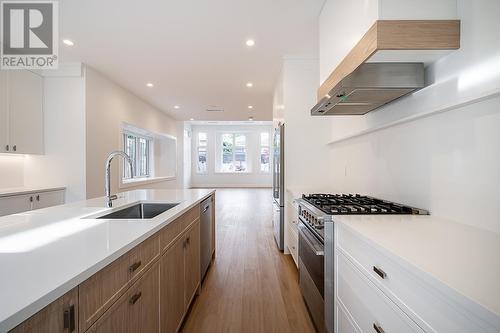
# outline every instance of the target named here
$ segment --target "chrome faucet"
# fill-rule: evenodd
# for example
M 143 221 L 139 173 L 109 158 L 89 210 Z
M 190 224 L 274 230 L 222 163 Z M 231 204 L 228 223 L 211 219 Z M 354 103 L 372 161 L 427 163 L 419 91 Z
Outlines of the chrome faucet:
M 111 184 L 110 186 L 111 181 L 110 168 L 112 160 L 116 156 L 122 156 L 124 160 L 126 160 L 129 164 L 131 177 L 133 178 L 134 176 L 133 163 L 131 159 L 125 152 L 121 151 L 113 151 L 108 157 L 106 161 L 105 170 L 105 193 L 106 203 L 107 207 L 112 207 L 112 201 L 117 199 L 117 195 L 111 195 L 110 190 Z

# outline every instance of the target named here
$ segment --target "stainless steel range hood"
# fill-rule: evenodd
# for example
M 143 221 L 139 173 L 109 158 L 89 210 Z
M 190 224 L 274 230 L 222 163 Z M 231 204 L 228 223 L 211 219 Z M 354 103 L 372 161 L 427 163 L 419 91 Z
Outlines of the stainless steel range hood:
M 363 63 L 355 70 L 340 81 L 334 88 L 311 109 L 311 115 L 315 116 L 324 115 L 362 115 L 407 94 L 420 89 L 424 87 L 424 63 Z

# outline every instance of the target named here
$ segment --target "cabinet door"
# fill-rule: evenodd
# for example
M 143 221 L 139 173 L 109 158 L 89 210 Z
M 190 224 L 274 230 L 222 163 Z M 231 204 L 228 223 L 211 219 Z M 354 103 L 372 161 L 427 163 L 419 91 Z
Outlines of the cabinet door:
M 177 331 L 181 323 L 185 310 L 184 254 L 186 243 L 186 237 L 181 237 L 170 247 L 160 260 L 160 319 L 161 317 L 160 328 L 162 333 L 173 333 Z
M 185 299 L 186 309 L 189 305 L 189 304 L 197 290 L 200 282 L 200 223 L 198 219 L 190 229 L 186 235 L 185 260 L 185 282 L 186 286 Z
M 19 195 L 7 197 L 0 197 L 0 216 L 14 214 L 23 212 L 28 211 L 32 209 L 32 202 L 33 194 L 27 195 Z
M 64 191 L 49 191 L 51 192 L 46 192 L 38 193 L 34 194 L 33 209 L 39 209 L 64 204 Z
M 7 147 L 9 144 L 9 115 L 8 92 L 8 70 L 0 70 L 0 153 L 4 152 L 8 152 Z
M 212 202 L 211 208 L 212 210 L 211 219 L 212 219 L 211 223 L 212 225 L 211 229 L 212 233 L 211 238 L 212 239 L 211 244 L 211 252 L 213 257 L 215 257 L 216 243 L 216 220 L 215 213 L 216 215 L 215 206 L 215 193 L 214 193 L 211 198 Z
M 42 77 L 29 71 L 23 70 L 17 70 L 9 72 L 9 120 L 10 124 L 9 137 L 11 152 L 35 154 L 43 154 L 43 81 Z
M 89 332 L 98 333 L 154 333 L 159 331 L 159 296 L 158 292 L 159 286 L 159 267 L 157 263 L 149 270 L 123 295 L 118 300 L 109 310 L 105 312 L 101 318 L 89 329 Z
M 140 333 L 159 333 L 159 277 L 159 265 L 157 261 L 152 268 L 139 280 L 143 280 L 135 287 L 132 287 L 128 294 L 128 304 L 130 309 L 129 316 L 129 332 Z
M 78 289 L 75 288 L 46 307 L 10 331 L 12 333 L 67 333 L 78 332 Z

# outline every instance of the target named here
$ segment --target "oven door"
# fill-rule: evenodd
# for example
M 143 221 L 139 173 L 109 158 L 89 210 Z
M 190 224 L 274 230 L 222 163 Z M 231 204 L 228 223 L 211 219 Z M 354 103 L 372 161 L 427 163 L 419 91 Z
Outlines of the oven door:
M 299 224 L 299 283 L 302 295 L 305 301 L 317 330 L 324 333 L 324 245 L 308 228 L 302 221 Z

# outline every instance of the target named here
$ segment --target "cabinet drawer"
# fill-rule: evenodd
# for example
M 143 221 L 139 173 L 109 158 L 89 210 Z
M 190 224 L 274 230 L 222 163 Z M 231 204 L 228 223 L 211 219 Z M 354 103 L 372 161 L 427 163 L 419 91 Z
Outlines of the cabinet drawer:
M 288 222 L 290 226 L 297 234 L 298 232 L 298 207 L 293 203 L 289 202 L 288 201 L 286 206 L 287 208 L 287 224 Z
M 182 215 L 179 219 L 181 223 L 181 230 L 183 231 L 187 229 L 194 221 L 200 218 L 200 207 L 201 206 L 197 205 L 196 206 L 192 208 L 187 212 Z
M 83 332 L 91 326 L 123 293 L 129 286 L 133 278 L 150 266 L 152 262 L 159 254 L 159 243 L 158 236 L 155 235 L 146 240 L 82 283 L 79 285 L 80 328 L 80 332 Z
M 161 251 L 163 251 L 171 245 L 174 241 L 180 234 L 182 230 L 181 222 L 180 219 L 176 219 L 170 223 L 160 231 L 160 245 Z
M 88 332 L 97 333 L 147 333 L 159 331 L 159 265 L 157 263 L 152 267 L 132 285 L 130 289 L 117 300 L 108 311 L 102 315 L 94 325 L 90 328 Z
M 162 229 L 160 233 L 160 247 L 162 251 L 169 247 L 178 236 L 193 222 L 200 217 L 200 209 L 199 204 L 185 213 Z
M 344 308 L 341 303 L 337 303 L 336 309 L 337 327 L 337 328 L 335 332 L 342 333 L 359 333 L 359 330 L 348 316 L 345 309 Z
M 55 301 L 44 308 L 9 332 L 10 333 L 72 333 L 77 332 L 78 316 L 78 289 L 75 288 L 70 291 Z
M 343 306 L 353 319 L 362 332 L 377 332 L 376 326 L 380 332 L 424 332 L 407 316 L 366 277 L 341 253 L 337 252 L 336 256 L 337 266 L 337 302 L 340 302 L 339 306 Z
M 289 232 L 289 242 L 288 247 L 290 251 L 290 253 L 296 264 L 297 266 L 298 260 L 298 235 L 294 231 L 290 229 Z
M 465 333 L 469 332 L 489 332 L 483 327 L 485 324 L 447 296 L 441 291 L 423 281 L 386 255 L 344 226 L 340 224 L 337 235 L 337 246 L 355 264 L 387 295 L 420 326 L 426 331 Z
M 154 259 L 158 258 L 160 253 L 159 244 L 159 235 L 155 235 L 140 244 L 129 252 L 129 279 L 132 279 L 150 266 Z

